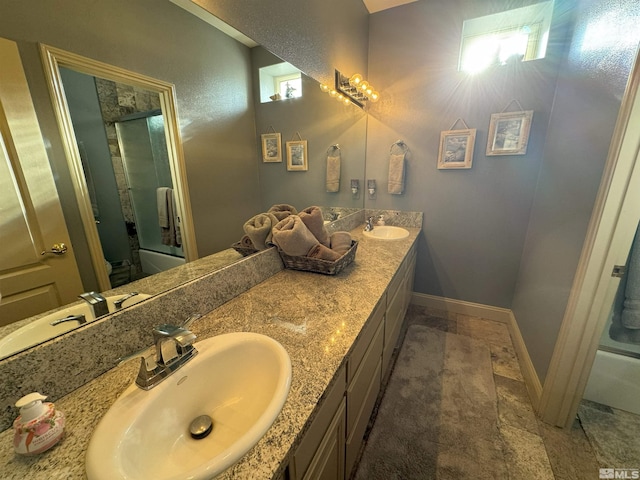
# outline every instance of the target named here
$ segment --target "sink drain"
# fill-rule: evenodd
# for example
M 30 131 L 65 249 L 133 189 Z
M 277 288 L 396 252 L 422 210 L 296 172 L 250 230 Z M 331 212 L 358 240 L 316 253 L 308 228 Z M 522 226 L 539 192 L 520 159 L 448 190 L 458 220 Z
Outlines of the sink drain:
M 201 415 L 194 419 L 191 423 L 189 429 L 192 438 L 197 439 L 202 439 L 208 436 L 211 433 L 213 426 L 212 418 L 207 415 Z

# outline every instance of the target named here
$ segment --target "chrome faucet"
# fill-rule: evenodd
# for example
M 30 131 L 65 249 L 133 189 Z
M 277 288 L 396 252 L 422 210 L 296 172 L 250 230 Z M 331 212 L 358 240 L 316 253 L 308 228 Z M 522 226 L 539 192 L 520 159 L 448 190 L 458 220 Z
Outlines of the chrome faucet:
M 121 309 L 124 302 L 130 298 L 134 296 L 138 295 L 138 292 L 132 292 L 128 294 L 127 294 L 120 298 L 114 301 L 114 305 L 116 309 Z
M 154 346 L 146 348 L 120 360 L 119 365 L 135 358 L 141 358 L 141 363 L 135 383 L 144 390 L 149 390 L 183 366 L 198 353 L 193 344 L 197 336 L 186 328 L 191 323 L 202 315 L 197 314 L 191 316 L 180 326 L 164 324 L 153 328 Z
M 86 315 L 80 314 L 76 315 L 72 315 L 50 322 L 50 326 L 55 326 L 62 323 L 74 321 L 78 321 L 80 326 L 87 322 L 85 316 Z
M 366 231 L 368 232 L 373 230 L 374 228 L 373 221 L 374 217 L 372 216 L 367 219 L 365 223 L 364 231 Z
M 109 312 L 107 301 L 102 295 L 96 292 L 93 291 L 80 294 L 79 297 L 88 303 L 91 307 L 95 318 L 108 314 Z

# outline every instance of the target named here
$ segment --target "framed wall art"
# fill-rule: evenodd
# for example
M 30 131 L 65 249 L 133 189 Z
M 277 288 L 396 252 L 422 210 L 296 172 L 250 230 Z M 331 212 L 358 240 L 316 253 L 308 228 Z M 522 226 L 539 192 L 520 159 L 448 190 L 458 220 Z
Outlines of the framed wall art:
M 262 143 L 262 150 L 263 162 L 269 163 L 270 162 L 282 162 L 281 135 L 280 133 L 268 133 L 261 135 Z
M 476 129 L 466 129 L 464 130 L 456 130 L 442 131 L 441 134 L 437 169 L 469 169 L 472 167 L 473 155 L 476 133 Z
M 295 141 L 286 141 L 287 157 L 287 171 L 308 171 L 307 140 L 297 140 Z
M 533 110 L 527 111 L 509 112 L 493 114 L 491 116 L 486 153 L 487 156 L 508 155 L 522 155 L 526 154 L 533 114 Z

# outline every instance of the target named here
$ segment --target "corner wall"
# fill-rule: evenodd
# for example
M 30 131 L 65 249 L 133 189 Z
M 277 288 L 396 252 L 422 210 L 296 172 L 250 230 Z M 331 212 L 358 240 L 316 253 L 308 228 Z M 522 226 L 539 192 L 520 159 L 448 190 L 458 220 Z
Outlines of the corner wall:
M 579 3 L 567 60 L 561 68 L 538 182 L 512 308 L 531 358 L 541 381 L 545 379 L 563 318 L 601 178 L 622 98 L 637 50 L 640 34 L 637 26 L 640 19 L 640 4 L 635 0 L 604 1 L 584 0 Z
M 367 69 L 369 14 L 362 0 L 267 0 L 248 2 L 240 2 L 236 0 L 191 0 L 196 4 L 230 25 L 319 82 L 330 85 L 334 84 L 334 69 L 338 69 L 350 75 L 357 72 L 364 73 Z

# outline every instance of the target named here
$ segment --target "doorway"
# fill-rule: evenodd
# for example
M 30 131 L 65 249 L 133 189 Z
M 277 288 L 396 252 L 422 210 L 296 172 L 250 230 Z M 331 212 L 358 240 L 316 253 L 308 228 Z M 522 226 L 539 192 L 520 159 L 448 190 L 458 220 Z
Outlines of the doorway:
M 154 92 L 60 67 L 61 76 L 94 218 L 105 260 L 111 287 L 114 288 L 184 263 L 181 235 L 164 235 L 169 230 L 159 225 L 158 204 L 166 201 L 173 188 L 159 94 Z M 148 261 L 153 254 L 159 261 Z M 177 228 L 176 221 L 171 221 L 173 230 Z M 162 188 L 162 195 L 157 194 Z
M 140 122 L 152 127 L 142 141 L 146 150 L 161 157 L 159 163 L 165 162 L 165 166 L 149 168 L 153 163 L 144 160 L 142 169 L 148 178 L 155 181 L 153 200 L 154 209 L 153 218 L 158 232 L 162 232 L 157 192 L 162 187 L 167 199 L 171 198 L 173 228 L 178 229 L 180 243 L 174 242 L 170 257 L 180 263 L 197 258 L 197 254 L 182 149 L 175 111 L 175 94 L 173 85 L 45 45 L 41 45 L 41 52 L 70 171 L 86 238 L 91 253 L 92 265 L 100 290 L 112 289 L 112 280 L 117 283 L 155 272 L 145 272 L 140 255 L 138 224 L 131 199 L 131 186 L 126 183 L 130 177 L 124 169 L 127 162 L 132 171 L 137 160 L 125 160 L 125 148 L 130 157 L 137 155 L 135 147 L 125 146 L 118 136 L 118 128 L 124 133 L 129 127 L 117 127 L 142 118 L 154 118 L 154 120 Z M 105 90 L 115 90 L 115 95 L 107 95 L 106 105 L 97 105 L 101 118 L 93 120 L 102 124 L 102 142 L 108 146 L 101 155 L 110 157 L 100 162 L 103 174 L 85 175 L 85 164 L 92 162 L 94 154 L 89 155 L 87 149 L 90 144 L 79 139 L 66 88 L 70 77 L 83 78 L 97 97 L 105 96 Z M 103 181 L 111 184 L 108 204 L 98 190 Z M 123 267 L 122 278 L 113 278 L 117 267 Z M 163 172 L 162 179 L 158 175 L 159 170 Z M 100 208 L 100 203 L 109 207 Z
M 545 422 L 565 428 L 571 427 L 583 397 L 601 341 L 603 332 L 611 318 L 617 294 L 621 291 L 621 273 L 627 263 L 640 218 L 640 57 L 637 58 L 620 110 L 604 172 L 565 315 L 545 382 L 537 412 Z

